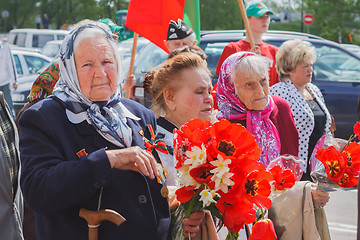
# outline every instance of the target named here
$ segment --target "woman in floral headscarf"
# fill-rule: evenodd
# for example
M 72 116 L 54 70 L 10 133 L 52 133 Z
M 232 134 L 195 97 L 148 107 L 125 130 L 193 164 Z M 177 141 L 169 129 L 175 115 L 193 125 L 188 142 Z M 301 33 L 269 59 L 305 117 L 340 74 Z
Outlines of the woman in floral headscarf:
M 254 54 L 249 52 L 238 52 L 227 58 L 221 67 L 216 95 L 219 111 L 219 118 L 228 120 L 239 123 L 246 127 L 248 131 L 254 135 L 257 143 L 262 151 L 259 161 L 267 167 L 270 161 L 281 155 L 285 154 L 298 155 L 298 134 L 289 105 L 282 98 L 268 95 L 269 91 L 269 87 L 268 64 L 266 58 Z
M 285 154 L 290 154 L 298 157 L 298 132 L 296 128 L 291 110 L 287 102 L 280 97 L 269 95 L 268 66 L 267 60 L 263 57 L 249 52 L 239 52 L 232 55 L 226 59 L 221 67 L 216 95 L 218 106 L 220 113 L 218 117 L 233 122 L 241 123 L 250 132 L 254 135 L 257 143 L 261 150 L 261 155 L 259 160 L 264 166 L 268 166 L 269 162 L 279 156 Z M 278 238 L 282 240 L 309 239 L 313 240 L 328 239 L 324 235 L 328 234 L 326 217 L 318 218 L 319 219 L 325 219 L 324 226 L 319 227 L 315 223 L 315 214 L 314 207 L 318 208 L 328 201 L 327 195 L 319 192 L 311 188 L 310 182 L 303 181 L 298 183 L 290 190 L 273 200 L 273 204 L 269 211 L 269 217 L 273 220 Z M 323 209 L 318 209 L 318 213 L 325 216 Z

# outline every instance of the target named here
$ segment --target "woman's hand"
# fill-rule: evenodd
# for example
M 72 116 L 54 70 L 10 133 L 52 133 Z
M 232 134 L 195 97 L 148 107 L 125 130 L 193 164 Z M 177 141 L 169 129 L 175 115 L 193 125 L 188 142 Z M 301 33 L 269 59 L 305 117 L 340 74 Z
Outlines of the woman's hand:
M 184 232 L 184 236 L 187 237 L 190 235 L 192 238 L 196 236 L 200 229 L 200 225 L 204 219 L 205 215 L 205 212 L 201 211 L 199 212 L 195 212 L 191 214 L 190 214 L 189 218 L 186 218 L 182 220 L 182 223 Z
M 313 204 L 315 208 L 324 207 L 326 205 L 330 198 L 329 193 L 325 192 L 321 192 L 317 190 L 315 185 L 313 185 L 311 191 L 312 196 Z
M 127 148 L 112 150 L 107 150 L 106 153 L 109 159 L 112 168 L 115 168 L 123 170 L 131 170 L 139 172 L 153 179 L 154 177 L 159 175 L 157 166 L 157 162 L 151 153 L 137 146 Z

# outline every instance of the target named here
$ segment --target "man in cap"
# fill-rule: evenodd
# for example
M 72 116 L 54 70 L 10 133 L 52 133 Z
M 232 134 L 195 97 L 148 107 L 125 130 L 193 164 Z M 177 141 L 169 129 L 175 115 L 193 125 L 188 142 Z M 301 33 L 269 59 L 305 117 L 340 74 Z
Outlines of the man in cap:
M 180 19 L 176 22 L 172 20 L 171 20 L 169 24 L 167 36 L 167 40 L 163 40 L 168 49 L 170 54 L 175 50 L 185 46 L 192 47 L 190 46 L 195 46 L 197 42 L 196 40 L 196 36 L 193 30 L 186 24 Z
M 275 57 L 278 47 L 266 43 L 262 41 L 262 35 L 267 32 L 270 22 L 270 15 L 273 15 L 273 12 L 264 4 L 260 2 L 250 4 L 246 9 L 246 12 L 248 19 L 250 30 L 252 34 L 255 46 L 251 49 L 249 38 L 247 35 L 245 39 L 242 39 L 237 42 L 232 42 L 227 45 L 224 49 L 222 54 L 218 62 L 216 70 L 216 74 L 219 75 L 220 69 L 222 64 L 226 58 L 234 53 L 241 51 L 250 51 L 266 57 L 270 60 L 269 78 L 269 84 L 271 86 L 279 81 L 275 66 L 276 64 Z

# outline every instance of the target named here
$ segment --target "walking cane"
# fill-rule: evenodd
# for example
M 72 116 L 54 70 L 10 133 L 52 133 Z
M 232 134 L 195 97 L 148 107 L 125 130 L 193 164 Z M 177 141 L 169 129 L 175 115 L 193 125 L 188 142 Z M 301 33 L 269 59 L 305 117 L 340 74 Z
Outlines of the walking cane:
M 96 211 L 90 211 L 83 208 L 81 208 L 79 214 L 79 216 L 83 218 L 87 221 L 89 230 L 89 240 L 98 240 L 98 228 L 103 221 L 107 220 L 112 222 L 118 226 L 122 223 L 126 221 L 126 219 L 118 213 L 116 211 L 108 209 Z

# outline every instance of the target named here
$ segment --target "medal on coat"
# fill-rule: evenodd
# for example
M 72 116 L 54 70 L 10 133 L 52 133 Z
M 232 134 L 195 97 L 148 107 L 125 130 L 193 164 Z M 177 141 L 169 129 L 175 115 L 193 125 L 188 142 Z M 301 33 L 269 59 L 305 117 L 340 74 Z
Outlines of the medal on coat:
M 141 135 L 144 141 L 147 152 L 148 150 L 151 154 L 154 149 L 155 149 L 168 155 L 168 151 L 165 143 L 161 141 L 156 142 L 158 143 L 154 143 L 155 141 L 155 135 L 153 130 L 152 125 L 148 125 L 147 128 L 149 132 L 151 137 L 151 141 L 144 136 L 144 134 L 143 130 L 138 131 Z M 159 175 L 160 176 L 156 177 L 158 183 L 162 185 L 162 187 L 160 191 L 162 197 L 167 198 L 169 194 L 169 191 L 166 185 L 166 180 L 167 170 L 163 167 L 161 163 L 157 163 L 157 167 Z

